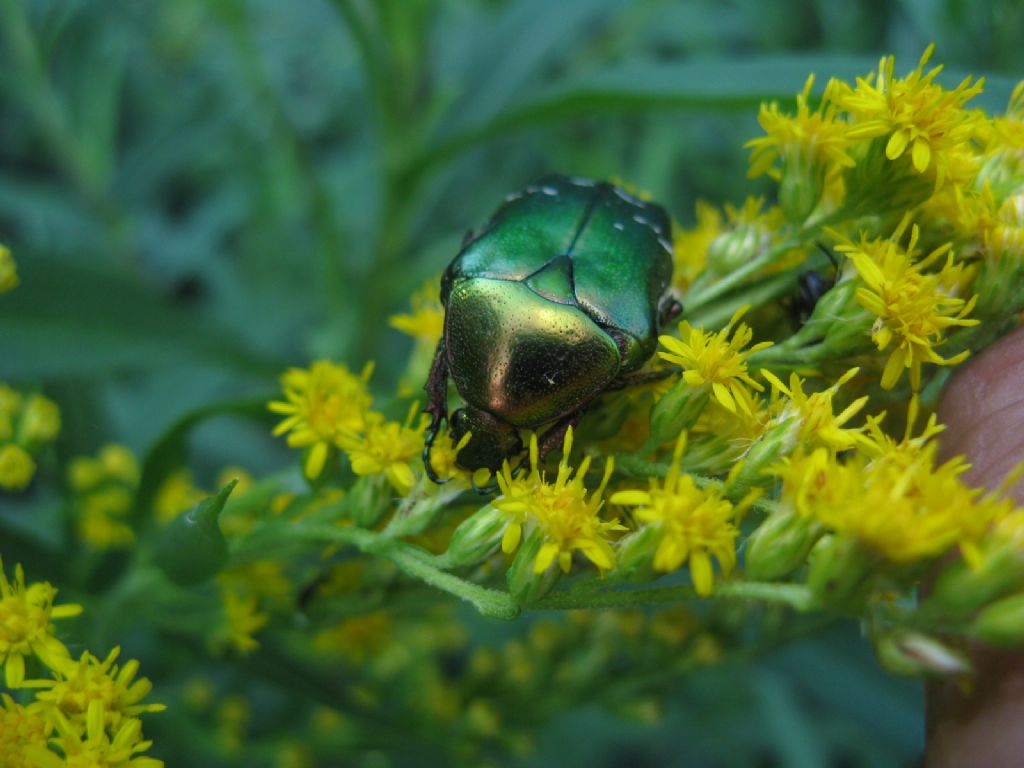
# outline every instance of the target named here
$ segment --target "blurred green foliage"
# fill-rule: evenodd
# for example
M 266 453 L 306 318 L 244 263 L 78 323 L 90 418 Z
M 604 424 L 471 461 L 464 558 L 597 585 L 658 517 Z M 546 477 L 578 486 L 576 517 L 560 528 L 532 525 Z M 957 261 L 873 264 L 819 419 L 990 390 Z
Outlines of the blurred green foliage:
M 1024 6 L 1013 0 L 785 1 L 550 0 L 203 0 L 0 0 L 0 238 L 17 258 L 22 286 L 0 300 L 0 380 L 41 388 L 63 408 L 62 457 L 91 452 L 110 439 L 144 452 L 180 417 L 202 405 L 272 393 L 283 368 L 323 355 L 358 368 L 370 357 L 377 361 L 376 388 L 391 391 L 409 347 L 385 322 L 421 283 L 439 274 L 468 228 L 478 226 L 504 195 L 548 170 L 625 179 L 648 191 L 687 224 L 697 197 L 733 203 L 766 188 L 747 181 L 744 141 L 757 134 L 756 111 L 762 100 L 790 102 L 809 72 L 850 78 L 873 70 L 881 53 L 896 52 L 901 72 L 934 40 L 951 83 L 967 72 L 989 77 L 982 107 L 999 110 L 1024 66 Z M 674 692 L 673 705 L 659 727 L 627 725 L 591 710 L 562 720 L 547 731 L 533 765 L 910 765 L 921 747 L 921 708 L 914 688 L 883 677 L 850 630 L 834 630 L 755 664 L 705 671 Z M 27 500 L 0 499 L 0 552 L 23 561 L 31 577 L 63 582 L 55 475 L 45 469 Z M 261 472 L 283 464 L 283 451 L 259 427 L 214 419 L 192 435 L 192 465 L 204 480 L 229 461 Z M 91 629 L 96 646 L 122 641 L 156 683 L 175 660 L 123 617 L 106 616 Z M 148 722 L 159 755 L 174 765 L 210 764 L 173 710 Z M 218 671 L 224 686 L 259 671 Z M 268 726 L 281 714 L 269 704 L 254 720 Z

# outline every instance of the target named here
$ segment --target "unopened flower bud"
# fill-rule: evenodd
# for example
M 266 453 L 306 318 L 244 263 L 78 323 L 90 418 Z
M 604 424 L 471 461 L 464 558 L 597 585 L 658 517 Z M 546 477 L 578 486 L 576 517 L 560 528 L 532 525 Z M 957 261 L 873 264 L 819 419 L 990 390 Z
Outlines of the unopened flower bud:
M 1017 594 L 996 601 L 981 611 L 971 626 L 971 633 L 973 637 L 989 645 L 998 646 L 1024 646 L 1024 594 Z
M 653 445 L 660 445 L 669 442 L 674 442 L 682 432 L 689 429 L 697 420 L 709 400 L 710 392 L 707 385 L 693 387 L 682 378 L 677 381 L 651 408 L 650 419 L 651 440 Z
M 352 518 L 356 525 L 363 528 L 370 528 L 376 525 L 389 509 L 391 496 L 390 488 L 384 475 L 366 475 L 358 478 L 345 498 L 346 507 L 350 510 Z
M 796 225 L 804 222 L 817 206 L 824 190 L 824 165 L 813 161 L 802 152 L 794 152 L 784 165 L 779 188 L 779 205 L 788 220 Z
M 751 487 L 763 483 L 767 477 L 765 470 L 794 449 L 795 438 L 799 425 L 795 419 L 789 419 L 768 430 L 758 441 L 754 443 L 730 473 L 724 489 L 725 496 L 731 499 L 742 498 Z
M 616 560 L 616 565 L 612 573 L 613 579 L 637 583 L 649 581 L 654 578 L 653 564 L 654 554 L 660 542 L 660 535 L 656 528 L 648 525 L 620 540 Z
M 513 599 L 520 605 L 530 605 L 546 595 L 557 584 L 561 571 L 555 562 L 540 574 L 535 572 L 535 560 L 544 542 L 543 532 L 535 528 L 521 545 L 507 572 L 507 583 Z
M 880 663 L 893 674 L 912 676 L 926 675 L 947 677 L 969 675 L 972 669 L 968 659 L 963 653 L 926 634 L 914 631 L 901 629 L 882 634 L 875 640 L 875 647 Z
M 1024 587 L 1024 555 L 1015 545 L 1006 545 L 986 555 L 980 566 L 973 568 L 961 560 L 946 567 L 937 579 L 928 597 L 921 605 L 920 610 L 930 615 L 934 614 L 951 618 L 963 617 L 1005 595 Z
M 767 240 L 767 236 L 763 228 L 755 224 L 746 223 L 737 225 L 734 229 L 724 232 L 716 237 L 708 247 L 707 256 L 708 267 L 713 272 L 723 276 L 757 258 Z
M 748 577 L 753 580 L 774 580 L 783 577 L 804 563 L 813 546 L 823 533 L 821 525 L 809 517 L 802 517 L 791 511 L 781 511 L 770 515 L 754 532 L 748 540 L 746 547 L 745 570 Z
M 156 563 L 170 579 L 181 586 L 192 586 L 206 581 L 219 572 L 227 561 L 227 543 L 218 523 L 218 518 L 237 481 L 232 480 L 215 495 L 202 500 L 186 513 L 178 516 L 162 531 L 156 552 Z
M 810 568 L 808 573 L 807 584 L 823 604 L 831 606 L 856 605 L 866 594 L 872 572 L 873 560 L 869 553 L 856 541 L 839 535 L 827 535 L 820 539 L 810 552 Z
M 473 565 L 483 561 L 495 554 L 500 547 L 503 533 L 508 523 L 508 515 L 490 505 L 486 505 L 462 522 L 456 529 L 452 536 L 447 550 L 443 556 L 446 567 L 451 568 Z

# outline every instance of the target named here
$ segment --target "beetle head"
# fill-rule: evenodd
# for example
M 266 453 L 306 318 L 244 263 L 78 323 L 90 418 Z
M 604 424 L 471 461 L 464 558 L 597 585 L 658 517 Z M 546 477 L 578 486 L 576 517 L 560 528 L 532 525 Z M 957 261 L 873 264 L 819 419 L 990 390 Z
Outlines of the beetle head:
M 467 432 L 471 432 L 471 438 L 458 454 L 457 463 L 465 469 L 473 470 L 485 468 L 497 473 L 505 459 L 520 453 L 523 447 L 516 428 L 483 411 L 469 407 L 456 410 L 451 416 L 451 433 L 453 442 L 457 444 Z

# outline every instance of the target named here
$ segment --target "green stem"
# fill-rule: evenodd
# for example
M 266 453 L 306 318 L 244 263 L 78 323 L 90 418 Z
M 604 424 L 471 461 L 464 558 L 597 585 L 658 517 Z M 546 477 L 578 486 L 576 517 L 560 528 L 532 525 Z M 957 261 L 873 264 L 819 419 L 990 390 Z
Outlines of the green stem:
M 720 297 L 739 287 L 750 278 L 773 263 L 786 251 L 799 246 L 802 241 L 793 237 L 777 244 L 761 255 L 730 273 L 695 296 L 688 294 L 683 301 L 686 316 L 690 317 L 696 310 L 709 304 Z
M 409 576 L 413 576 L 438 589 L 447 592 L 471 603 L 481 614 L 489 617 L 510 620 L 519 615 L 520 609 L 507 593 L 483 587 L 443 571 L 435 565 L 436 558 L 404 542 L 389 539 L 371 531 L 355 528 L 342 528 L 326 525 L 306 525 L 295 528 L 291 534 L 297 538 L 352 545 L 364 552 L 387 559 Z
M 619 590 L 596 593 L 582 593 L 566 592 L 551 594 L 539 601 L 532 607 L 537 610 L 557 610 L 635 607 L 693 600 L 699 597 L 691 585 L 629 590 Z M 807 611 L 814 607 L 814 598 L 809 588 L 798 584 L 732 581 L 716 583 L 713 596 L 717 598 L 751 600 L 786 605 L 798 611 Z

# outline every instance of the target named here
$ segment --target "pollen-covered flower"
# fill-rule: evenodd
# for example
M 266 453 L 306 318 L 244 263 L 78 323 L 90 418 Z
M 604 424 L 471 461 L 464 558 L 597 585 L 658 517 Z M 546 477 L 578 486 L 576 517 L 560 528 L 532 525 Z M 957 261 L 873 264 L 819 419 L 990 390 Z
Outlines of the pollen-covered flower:
M 19 285 L 19 281 L 16 268 L 16 264 L 10 251 L 7 247 L 0 245 L 0 294 L 12 290 Z
M 830 81 L 818 108 L 812 111 L 808 103 L 815 78 L 812 74 L 807 80 L 803 92 L 797 96 L 797 113 L 793 116 L 782 114 L 776 102 L 761 105 L 759 123 L 767 135 L 750 141 L 745 145 L 752 148 L 749 176 L 753 178 L 766 174 L 780 182 L 780 204 L 792 221 L 803 221 L 820 201 L 825 188 L 826 177 L 837 169 L 855 166 L 855 161 L 847 151 L 851 143 L 848 123 L 840 119 L 830 96 L 838 83 Z
M 105 728 L 116 731 L 125 718 L 132 718 L 146 712 L 159 712 L 166 708 L 162 704 L 141 704 L 153 687 L 147 678 L 136 679 L 139 667 L 138 661 L 130 660 L 120 668 L 115 663 L 121 648 L 114 648 L 103 661 L 84 651 L 77 663 L 70 662 L 54 672 L 54 680 L 31 680 L 32 687 L 43 688 L 35 696 L 45 710 L 57 709 L 71 721 L 84 724 L 90 708 L 99 702 Z
M 118 728 L 109 734 L 103 723 L 102 705 L 97 700 L 89 707 L 84 729 L 77 723 L 71 722 L 58 711 L 50 715 L 57 732 L 49 741 L 60 750 L 64 757 L 59 757 L 55 752 L 34 748 L 28 751 L 35 768 L 163 768 L 163 761 L 141 755 L 153 742 L 143 739 L 140 720 L 133 718 L 123 720 Z
M 8 688 L 18 688 L 24 680 L 25 657 L 34 654 L 49 669 L 60 669 L 68 660 L 67 648 L 53 635 L 54 628 L 50 620 L 75 616 L 81 613 L 82 607 L 76 604 L 52 605 L 57 590 L 44 581 L 26 585 L 21 564 L 16 565 L 14 583 L 8 581 L 0 560 L 0 660 L 4 665 L 5 681 Z
M 736 562 L 735 540 L 739 532 L 734 520 L 744 511 L 746 503 L 736 507 L 715 488 L 702 489 L 697 487 L 692 477 L 681 470 L 680 463 L 687 439 L 684 432 L 677 442 L 672 464 L 663 481 L 651 478 L 649 491 L 631 490 L 616 492 L 610 499 L 611 503 L 638 507 L 635 516 L 657 530 L 658 542 L 653 561 L 654 569 L 665 572 L 674 571 L 688 560 L 695 591 L 702 596 L 711 595 L 713 588 L 712 556 L 716 559 L 724 574 L 729 575 Z
M 516 551 L 523 537 L 524 529 L 539 528 L 544 539 L 534 563 L 534 573 L 543 573 L 556 559 L 563 573 L 570 570 L 573 551 L 579 551 L 603 571 L 614 567 L 615 555 L 608 539 L 613 532 L 626 529 L 615 520 L 605 521 L 598 516 L 603 503 L 602 495 L 613 468 L 613 462 L 609 457 L 601 483 L 588 497 L 583 482 L 592 461 L 586 456 L 574 474 L 568 463 L 573 440 L 573 430 L 568 428 L 563 445 L 563 454 L 555 481 L 549 484 L 545 473 L 539 467 L 539 451 L 536 435 L 531 435 L 530 450 L 530 473 L 515 476 L 507 460 L 497 478 L 502 495 L 493 502 L 494 507 L 509 515 L 511 519 L 504 532 L 501 549 L 506 553 Z
M 417 426 L 412 426 L 419 406 L 413 402 L 405 423 L 388 421 L 379 413 L 371 412 L 366 415 L 362 432 L 343 432 L 339 435 L 338 444 L 347 453 L 354 472 L 359 476 L 384 474 L 395 491 L 402 495 L 408 494 L 417 479 L 412 466 L 421 456 L 423 448 L 423 436 L 426 423 L 422 418 Z
M 47 720 L 37 705 L 22 706 L 14 701 L 7 693 L 0 694 L 0 766 L 7 768 L 36 768 L 37 763 L 30 759 L 30 751 L 45 751 L 47 747 L 47 738 L 53 727 Z
M 258 641 L 254 639 L 253 634 L 263 628 L 269 620 L 269 615 L 259 611 L 257 598 L 253 595 L 241 596 L 233 590 L 223 590 L 223 606 L 226 623 L 223 629 L 222 633 L 227 642 L 244 655 L 249 653 L 259 647 Z
M 764 388 L 747 374 L 747 358 L 756 351 L 771 346 L 772 342 L 760 342 L 744 350 L 753 337 L 753 330 L 745 324 L 736 324 L 749 307 L 745 306 L 739 309 L 724 328 L 714 334 L 691 326 L 685 320 L 679 324 L 680 332 L 687 340 L 664 335 L 658 339 L 666 350 L 658 353 L 660 358 L 683 367 L 683 379 L 693 387 L 705 387 L 711 390 L 715 400 L 727 409 L 734 412 L 739 408 L 749 409 L 750 399 L 743 390 L 749 387 L 760 392 Z
M 944 359 L 934 349 L 944 341 L 943 334 L 951 326 L 974 326 L 980 321 L 966 317 L 974 307 L 976 297 L 965 300 L 954 295 L 961 278 L 962 266 L 954 263 L 950 244 L 938 247 L 922 259 L 917 259 L 918 226 L 912 227 L 909 242 L 905 249 L 898 245 L 909 224 L 909 217 L 905 217 L 891 237 L 868 240 L 864 237 L 856 244 L 840 235 L 836 249 L 847 254 L 865 284 L 855 295 L 858 302 L 876 317 L 872 330 L 872 339 L 881 352 L 894 345 L 883 371 L 880 385 L 885 389 L 893 388 L 905 370 L 909 371 L 911 387 L 916 391 L 920 389 L 922 364 L 955 365 L 969 355 L 968 350 Z M 938 272 L 924 272 L 944 256 L 947 260 Z
M 808 394 L 803 391 L 804 380 L 795 373 L 791 373 L 789 387 L 784 384 L 768 370 L 762 370 L 762 375 L 771 382 L 774 390 L 773 396 L 784 394 L 786 399 L 776 420 L 781 424 L 792 421 L 796 428 L 794 438 L 797 444 L 803 443 L 812 446 L 823 446 L 835 452 L 843 451 L 855 446 L 860 430 L 843 426 L 866 405 L 868 400 L 866 396 L 855 400 L 838 415 L 834 414 L 833 399 L 843 385 L 856 375 L 859 370 L 855 368 L 848 371 L 833 384 L 825 390 Z
M 19 445 L 11 443 L 0 446 L 0 488 L 11 491 L 19 491 L 27 488 L 35 473 L 36 465 L 31 455 Z
M 343 433 L 362 429 L 372 398 L 366 386 L 373 369 L 373 364 L 367 364 L 360 375 L 356 376 L 343 366 L 321 360 L 313 363 L 309 369 L 289 369 L 282 378 L 285 400 L 271 402 L 268 406 L 270 411 L 287 416 L 274 430 L 275 435 L 288 434 L 288 445 L 294 448 L 310 448 L 304 467 L 306 477 L 316 479 L 323 470 L 330 448 L 339 446 L 339 439 Z
M 836 104 L 849 112 L 853 119 L 848 135 L 853 140 L 887 137 L 885 156 L 894 161 L 909 152 L 913 168 L 919 173 L 933 175 L 937 189 L 950 182 L 959 183 L 972 177 L 978 167 L 968 146 L 976 131 L 976 114 L 964 108 L 965 103 L 982 91 L 984 81 L 966 77 L 954 90 L 947 90 L 934 81 L 943 67 L 937 66 L 925 73 L 924 68 L 935 49 L 931 44 L 922 56 L 917 67 L 904 78 L 894 77 L 895 56 L 881 58 L 877 77 L 857 78 L 856 89 L 837 82 L 833 97 Z

